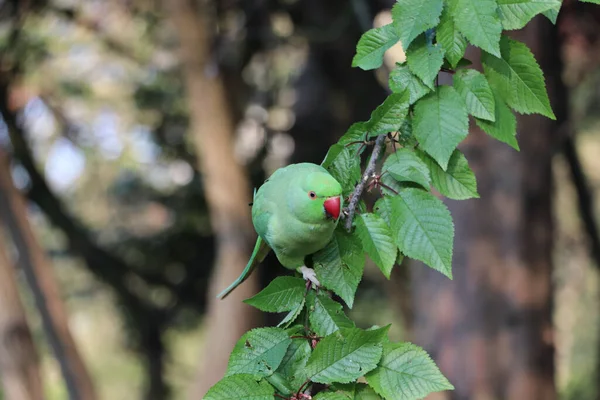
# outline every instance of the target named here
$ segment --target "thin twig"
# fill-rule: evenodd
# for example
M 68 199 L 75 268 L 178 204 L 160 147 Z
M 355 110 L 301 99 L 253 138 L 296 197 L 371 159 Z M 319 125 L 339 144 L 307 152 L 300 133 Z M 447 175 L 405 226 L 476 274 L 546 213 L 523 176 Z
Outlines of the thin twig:
M 348 212 L 345 223 L 345 227 L 348 232 L 351 231 L 353 219 L 355 214 L 358 203 L 367 182 L 375 170 L 377 160 L 385 142 L 386 134 L 378 136 L 378 137 L 373 148 L 372 155 L 359 183 L 356 187 L 351 197 L 350 203 L 347 209 Z

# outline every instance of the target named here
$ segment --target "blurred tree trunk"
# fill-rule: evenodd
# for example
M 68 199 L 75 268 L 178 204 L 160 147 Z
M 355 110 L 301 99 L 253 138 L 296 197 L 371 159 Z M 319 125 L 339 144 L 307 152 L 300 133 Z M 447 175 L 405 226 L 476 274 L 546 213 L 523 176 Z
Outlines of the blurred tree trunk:
M 59 287 L 50 265 L 32 230 L 28 220 L 25 199 L 13 184 L 9 167 L 9 161 L 5 153 L 0 153 L 0 222 L 9 233 L 11 238 L 18 253 L 18 263 L 24 272 L 42 319 L 44 330 L 62 371 L 70 398 L 74 400 L 94 400 L 96 397 L 92 381 L 78 351 L 68 325 L 68 318 L 65 305 L 61 298 Z M 0 98 L 5 99 L 5 95 Z
M 187 88 L 191 121 L 192 137 L 199 158 L 204 190 L 210 211 L 211 222 L 216 238 L 216 262 L 209 294 L 208 315 L 204 321 L 207 331 L 202 363 L 196 380 L 190 392 L 190 399 L 200 399 L 210 387 L 223 376 L 231 350 L 240 336 L 257 323 L 258 313 L 240 301 L 255 293 L 257 286 L 255 275 L 224 300 L 216 300 L 215 295 L 238 276 L 249 259 L 250 252 L 249 243 L 254 237 L 250 219 L 250 208 L 248 204 L 251 200 L 248 179 L 233 155 L 234 124 L 217 64 L 211 57 L 212 31 L 214 27 L 214 18 L 209 17 L 209 7 L 204 1 L 198 10 L 193 0 L 165 0 L 164 4 L 167 9 L 180 40 L 180 59 Z
M 43 395 L 39 367 L 39 359 L 26 318 L 22 303 L 19 296 L 17 282 L 13 265 L 9 262 L 4 242 L 0 239 L 0 373 L 5 397 L 10 400 L 36 400 L 43 399 Z
M 522 116 L 517 118 L 521 154 L 506 145 L 492 140 L 475 128 L 462 147 L 477 177 L 481 199 L 448 203 L 456 225 L 453 282 L 423 265 L 415 265 L 412 271 L 414 315 L 413 341 L 424 346 L 439 363 L 440 367 L 457 389 L 434 398 L 471 399 L 476 400 L 503 399 L 551 400 L 556 398 L 554 379 L 554 352 L 552 314 L 552 261 L 553 227 L 551 211 L 552 178 L 551 165 L 553 148 L 552 121 L 540 116 Z M 557 49 L 548 37 L 550 23 L 538 17 L 514 37 L 527 42 L 544 70 Z M 551 96 L 554 76 L 548 76 L 547 80 Z M 555 70 L 546 70 L 547 74 L 556 74 Z M 474 59 L 476 54 L 470 53 L 467 58 Z

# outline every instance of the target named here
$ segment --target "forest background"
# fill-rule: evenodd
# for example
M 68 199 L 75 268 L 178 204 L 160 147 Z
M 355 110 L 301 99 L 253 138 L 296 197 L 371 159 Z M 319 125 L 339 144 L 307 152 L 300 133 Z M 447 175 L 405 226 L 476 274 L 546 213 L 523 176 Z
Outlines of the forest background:
M 214 301 L 214 294 L 237 275 L 247 259 L 254 238 L 249 219 L 251 192 L 276 168 L 295 162 L 321 162 L 328 149 L 353 122 L 364 120 L 387 95 L 387 72 L 405 56 L 398 45 L 387 52 L 384 67 L 368 73 L 350 66 L 361 33 L 389 22 L 392 0 L 256 0 L 196 1 L 187 0 L 29 1 L 0 1 L 0 216 L 0 372 L 6 397 L 21 372 L 50 399 L 65 399 L 75 390 L 84 399 L 198 399 L 223 373 L 231 347 L 247 328 L 277 322 L 240 303 L 283 271 L 272 255 L 256 275 L 224 302 Z M 537 117 L 519 117 L 520 153 L 483 136 L 475 127 L 461 147 L 478 178 L 480 199 L 448 203 L 456 224 L 453 282 L 415 262 L 396 267 L 389 282 L 369 264 L 349 315 L 363 328 L 393 321 L 391 336 L 426 347 L 458 392 L 437 394 L 430 399 L 502 397 L 503 388 L 519 380 L 523 368 L 541 369 L 544 379 L 538 382 L 563 399 L 600 399 L 600 243 L 598 232 L 600 173 L 600 6 L 565 0 L 556 26 L 540 15 L 515 36 L 529 44 L 544 71 L 556 122 Z M 537 316 L 511 308 L 512 300 L 526 298 L 551 286 L 553 292 L 539 308 L 551 310 L 554 324 L 543 336 L 531 335 Z M 550 346 L 555 353 L 549 361 L 541 350 Z M 477 63 L 478 53 L 468 51 L 467 55 Z M 218 178 L 209 182 L 202 177 L 207 173 Z

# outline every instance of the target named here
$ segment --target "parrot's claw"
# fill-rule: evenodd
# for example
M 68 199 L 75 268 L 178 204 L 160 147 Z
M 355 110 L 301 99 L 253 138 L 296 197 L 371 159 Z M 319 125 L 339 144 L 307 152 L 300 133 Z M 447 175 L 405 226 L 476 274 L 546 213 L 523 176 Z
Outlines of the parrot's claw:
M 320 287 L 321 285 L 316 276 L 316 274 L 314 270 L 305 266 L 303 266 L 298 268 L 298 270 L 302 275 L 305 280 L 311 283 L 316 287 Z

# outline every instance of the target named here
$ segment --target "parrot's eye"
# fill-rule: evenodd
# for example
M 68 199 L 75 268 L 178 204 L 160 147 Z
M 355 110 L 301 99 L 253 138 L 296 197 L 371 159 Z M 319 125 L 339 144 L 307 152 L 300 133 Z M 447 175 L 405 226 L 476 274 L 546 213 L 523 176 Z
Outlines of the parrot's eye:
M 315 192 L 314 191 L 310 191 L 308 194 L 311 199 L 315 199 L 317 197 Z

